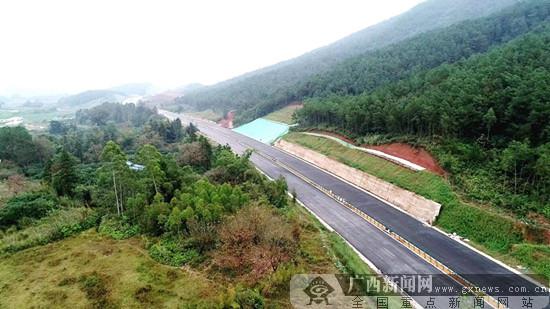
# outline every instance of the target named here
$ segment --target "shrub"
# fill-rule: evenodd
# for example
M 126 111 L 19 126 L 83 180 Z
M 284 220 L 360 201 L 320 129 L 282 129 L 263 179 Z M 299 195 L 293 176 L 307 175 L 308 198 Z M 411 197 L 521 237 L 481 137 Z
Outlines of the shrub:
M 197 250 L 190 248 L 186 248 L 182 243 L 175 240 L 169 239 L 162 239 L 162 240 L 153 245 L 149 248 L 149 252 L 152 258 L 158 262 L 164 264 L 172 266 L 178 267 L 196 260 L 200 259 L 200 255 Z
M 85 294 L 87 299 L 92 303 L 92 308 L 108 308 L 113 307 L 110 298 L 110 293 L 108 285 L 109 279 L 106 275 L 98 273 L 95 271 L 91 273 L 83 275 L 79 278 L 79 282 L 80 288 Z
M 514 223 L 512 219 L 507 219 L 497 214 L 494 214 L 486 210 L 475 207 L 469 206 L 457 201 L 445 204 L 437 220 L 437 224 L 441 227 L 451 232 L 455 232 L 485 246 L 489 249 L 498 252 L 505 253 L 510 249 L 512 245 L 522 242 L 523 238 L 521 231 Z
M 126 217 L 116 217 L 111 215 L 107 215 L 102 218 L 98 231 L 101 234 L 109 236 L 114 239 L 118 240 L 125 239 L 135 236 L 140 233 L 139 226 L 135 225 L 132 225 Z
M 252 205 L 241 209 L 233 216 L 228 218 L 221 224 L 218 232 L 221 243 L 219 251 L 214 258 L 215 263 L 219 268 L 242 276 L 251 282 L 256 282 L 260 279 L 276 271 L 280 265 L 291 260 L 297 250 L 296 241 L 292 234 L 292 226 L 268 207 L 259 205 Z
M 241 308 L 246 309 L 255 309 L 264 308 L 265 303 L 264 298 L 260 295 L 258 291 L 251 289 L 239 288 L 235 296 L 235 301 Z
M 533 271 L 546 277 L 544 281 L 550 280 L 550 247 L 545 245 L 518 244 L 514 245 L 511 251 L 512 256 L 516 258 L 522 263 Z
M 35 219 L 41 218 L 47 215 L 53 209 L 57 208 L 57 199 L 48 192 L 41 191 L 39 192 L 33 192 L 21 194 L 10 199 L 0 210 L 0 228 L 5 228 L 18 223 L 24 217 Z
M 34 225 L 19 231 L 15 230 L 8 230 L 3 237 L 0 233 L 0 253 L 12 253 L 35 246 L 49 243 L 75 234 L 79 232 L 90 228 L 96 225 L 98 219 L 93 211 L 87 208 L 72 208 L 70 209 L 56 210 L 50 213 L 50 215 L 37 221 Z

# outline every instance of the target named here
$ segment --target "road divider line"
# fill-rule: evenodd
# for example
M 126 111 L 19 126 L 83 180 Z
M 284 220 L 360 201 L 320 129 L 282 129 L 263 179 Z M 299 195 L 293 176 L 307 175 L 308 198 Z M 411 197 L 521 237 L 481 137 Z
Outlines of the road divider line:
M 454 280 L 463 286 L 470 288 L 475 288 L 476 286 L 433 257 L 416 246 L 404 238 L 392 231 L 383 224 L 351 204 L 341 197 L 335 194 L 331 191 L 316 183 L 299 172 L 274 158 L 256 151 L 255 152 L 256 154 L 264 158 L 285 169 L 299 178 L 304 181 L 350 210 L 378 229 L 382 231 L 399 243 L 428 263 Z M 484 294 L 479 294 L 479 296 L 483 296 L 485 302 L 494 308 L 499 308 L 498 301 L 491 296 Z
M 309 213 L 313 216 L 330 232 L 334 233 L 344 241 L 358 256 L 363 262 L 377 274 L 381 276 L 384 281 L 396 291 L 405 296 L 411 296 L 400 287 L 396 285 L 396 283 L 384 277 L 382 271 L 371 261 L 365 256 L 354 246 L 345 238 L 331 226 L 306 205 L 298 198 L 294 196 L 289 192 L 287 192 L 287 195 L 292 198 L 295 198 L 296 202 L 300 205 Z M 415 299 L 411 297 L 410 301 L 411 301 L 415 309 L 424 309 Z M 275 180 L 260 169 L 261 168 L 256 167 L 256 171 L 257 170 L 271 181 Z M 267 158 L 257 153 L 259 155 L 264 159 L 272 161 L 272 159 Z
M 392 231 L 383 224 L 351 204 L 341 197 L 335 194 L 331 191 L 316 183 L 303 175 L 299 172 L 274 158 L 256 151 L 255 152 L 256 154 L 270 161 L 288 171 L 339 203 L 365 220 L 378 229 L 382 231 L 409 250 L 434 267 L 450 277 L 457 282 L 462 285 L 469 288 L 474 288 L 477 287 L 451 269 L 428 254 L 404 238 Z M 491 296 L 483 293 L 479 293 L 478 296 L 483 296 L 485 302 L 493 308 L 500 308 L 498 301 Z M 247 145 L 254 150 L 256 149 L 253 146 Z

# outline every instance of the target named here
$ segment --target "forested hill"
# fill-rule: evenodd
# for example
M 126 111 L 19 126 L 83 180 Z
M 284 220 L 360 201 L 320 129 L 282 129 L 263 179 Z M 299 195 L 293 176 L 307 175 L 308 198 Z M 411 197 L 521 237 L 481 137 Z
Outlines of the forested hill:
M 255 114 L 268 112 L 278 106 L 290 101 L 296 99 L 295 85 L 306 80 L 312 76 L 329 70 L 342 61 L 365 53 L 406 39 L 427 31 L 448 26 L 464 20 L 477 18 L 491 14 L 519 1 L 516 0 L 488 0 L 484 1 L 472 0 L 429 0 L 403 14 L 381 23 L 363 30 L 325 47 L 316 50 L 297 58 L 287 61 L 208 87 L 203 88 L 180 99 L 179 103 L 183 106 L 198 109 L 216 108 L 221 110 L 236 108 L 240 110 L 253 110 L 256 105 L 264 105 L 257 111 L 248 112 L 248 114 Z
M 530 141 L 532 145 L 537 146 L 550 141 L 550 110 L 548 104 L 550 82 L 550 25 L 537 29 L 501 47 L 453 64 L 445 64 L 434 69 L 414 75 L 409 78 L 358 96 L 339 96 L 335 95 L 322 99 L 309 99 L 297 115 L 301 125 L 305 126 L 322 124 L 343 129 L 359 136 L 375 133 L 386 133 L 402 135 L 457 137 L 463 139 L 487 139 L 496 146 L 503 146 L 511 140 Z
M 298 122 L 305 127 L 319 127 L 336 129 L 353 135 L 364 142 L 372 143 L 375 136 L 393 139 L 403 138 L 426 145 L 436 152 L 443 167 L 453 175 L 452 180 L 473 199 L 507 208 L 523 216 L 530 212 L 541 214 L 550 220 L 550 105 L 548 99 L 550 95 L 550 25 L 546 25 L 487 53 L 471 57 L 453 64 L 445 64 L 426 72 L 416 74 L 406 79 L 358 96 L 331 96 L 327 98 L 306 100 L 305 107 L 298 112 Z

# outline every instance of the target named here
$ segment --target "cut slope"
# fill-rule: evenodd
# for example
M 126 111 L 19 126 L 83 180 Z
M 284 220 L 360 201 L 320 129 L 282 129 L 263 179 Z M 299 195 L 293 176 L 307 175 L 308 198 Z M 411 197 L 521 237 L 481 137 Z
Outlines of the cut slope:
M 445 175 L 445 171 L 443 169 L 431 154 L 422 148 L 415 148 L 407 144 L 401 143 L 390 143 L 392 144 L 374 145 L 364 145 L 364 147 L 381 151 L 388 154 L 410 161 L 423 167 L 439 175 Z
M 349 143 L 339 138 L 335 137 L 331 135 L 326 135 L 317 133 L 313 133 L 305 132 L 304 134 L 308 135 L 317 136 L 330 139 L 335 141 L 348 148 L 355 149 L 381 158 L 402 166 L 411 170 L 416 171 L 422 171 L 427 169 L 420 165 L 396 155 L 392 155 L 379 150 L 357 146 L 352 143 Z

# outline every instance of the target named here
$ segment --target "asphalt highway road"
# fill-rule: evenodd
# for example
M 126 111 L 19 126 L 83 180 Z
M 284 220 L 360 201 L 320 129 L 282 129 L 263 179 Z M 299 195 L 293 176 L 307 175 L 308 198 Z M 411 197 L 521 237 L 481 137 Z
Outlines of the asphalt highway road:
M 441 272 L 410 251 L 385 233 L 376 228 L 362 218 L 276 163 L 279 162 L 290 167 L 304 176 L 341 197 L 439 261 L 476 286 L 498 286 L 505 287 L 519 285 L 530 287 L 536 286 L 530 281 L 520 276 L 513 276 L 513 272 L 481 254 L 452 239 L 431 227 L 426 225 L 337 177 L 280 150 L 219 126 L 212 122 L 162 111 L 169 118 L 178 117 L 185 123 L 193 122 L 201 132 L 220 144 L 228 144 L 236 153 L 241 153 L 248 149 L 253 149 L 263 155 L 253 154 L 250 159 L 257 167 L 272 178 L 285 177 L 290 190 L 296 191 L 298 198 L 313 212 L 343 237 L 378 268 L 383 274 L 441 274 Z M 503 277 L 489 276 L 494 274 L 511 275 Z M 457 284 L 450 279 L 449 284 Z

